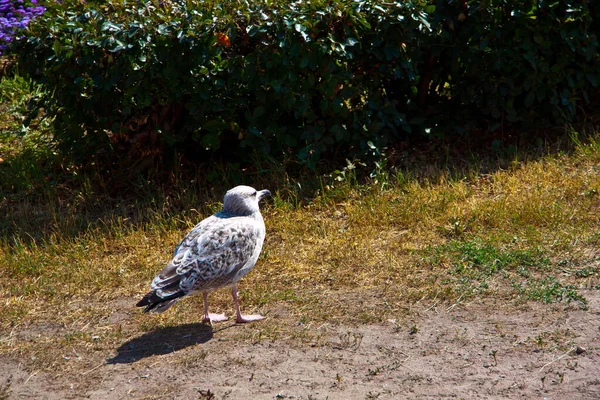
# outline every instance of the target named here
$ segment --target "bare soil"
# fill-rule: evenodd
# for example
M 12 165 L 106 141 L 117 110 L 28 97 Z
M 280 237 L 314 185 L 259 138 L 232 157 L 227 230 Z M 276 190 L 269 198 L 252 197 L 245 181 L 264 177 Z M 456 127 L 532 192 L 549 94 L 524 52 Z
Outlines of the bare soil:
M 515 399 L 600 399 L 600 296 L 596 290 L 585 293 L 589 301 L 589 310 L 585 311 L 555 304 L 502 305 L 491 299 L 453 306 L 418 305 L 404 318 L 374 325 L 350 326 L 331 325 L 307 326 L 286 317 L 284 312 L 270 314 L 268 326 L 291 325 L 301 328 L 310 335 L 261 339 L 256 335 L 264 321 L 242 326 L 227 322 L 212 327 L 202 324 L 187 324 L 155 330 L 129 338 L 113 349 L 100 346 L 85 351 L 74 348 L 52 367 L 38 367 L 30 354 L 15 352 L 0 357 L 0 399 L 363 399 Z M 60 327 L 49 326 L 23 327 L 18 334 L 42 341 L 60 333 Z M 115 306 L 114 323 L 125 323 L 138 311 L 125 309 L 127 301 Z

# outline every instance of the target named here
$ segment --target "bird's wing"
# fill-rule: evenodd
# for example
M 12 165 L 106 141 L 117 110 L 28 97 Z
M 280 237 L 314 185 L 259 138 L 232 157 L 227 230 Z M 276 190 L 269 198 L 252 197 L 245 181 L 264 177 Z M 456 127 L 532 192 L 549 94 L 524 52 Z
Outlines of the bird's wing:
M 177 247 L 174 258 L 154 279 L 151 286 L 151 290 L 160 292 L 161 297 L 166 297 L 172 292 L 182 290 L 187 293 L 196 290 L 208 289 L 226 284 L 234 278 L 238 271 L 246 265 L 252 258 L 260 237 L 260 229 L 252 218 L 240 217 L 220 218 L 213 216 L 203 221 L 191 230 Z

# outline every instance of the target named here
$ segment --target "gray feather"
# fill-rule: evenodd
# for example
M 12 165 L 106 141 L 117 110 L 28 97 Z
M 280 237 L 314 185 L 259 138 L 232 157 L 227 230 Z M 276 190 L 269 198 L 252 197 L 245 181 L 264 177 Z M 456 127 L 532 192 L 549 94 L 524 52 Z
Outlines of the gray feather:
M 264 222 L 259 209 L 259 200 L 271 194 L 266 190 L 258 192 L 249 186 L 239 186 L 229 190 L 225 196 L 223 210 L 205 219 L 195 226 L 183 239 L 176 248 L 172 260 L 153 280 L 148 294 L 137 305 L 146 307 L 145 311 L 163 312 L 182 297 L 196 291 L 206 292 L 234 284 L 249 272 L 258 259 L 266 234 Z

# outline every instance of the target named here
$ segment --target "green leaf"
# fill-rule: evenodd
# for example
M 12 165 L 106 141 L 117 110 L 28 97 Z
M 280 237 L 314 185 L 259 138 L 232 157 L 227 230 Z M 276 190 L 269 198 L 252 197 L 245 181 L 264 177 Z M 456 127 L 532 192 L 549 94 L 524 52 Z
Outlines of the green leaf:
M 258 119 L 259 118 L 265 114 L 265 109 L 263 106 L 259 106 L 254 109 L 253 116 L 254 119 Z
M 357 39 L 350 37 L 346 39 L 345 46 L 354 46 L 360 42 Z
M 301 58 L 299 63 L 299 67 L 302 68 L 306 68 L 309 62 L 309 55 L 305 53 Z
M 227 124 L 220 120 L 210 120 L 202 124 L 202 128 L 212 133 L 220 132 L 224 129 L 227 128 Z
M 532 91 L 530 91 L 527 95 L 524 101 L 525 107 L 529 108 L 533 105 L 535 98 L 535 93 Z
M 61 43 L 58 39 L 55 39 L 52 47 L 56 55 L 60 54 L 61 51 L 63 47 Z
M 305 42 L 309 42 L 310 40 L 310 36 L 306 33 L 307 27 L 301 24 L 296 23 L 294 26 L 295 30 L 302 35 L 303 38 Z
M 101 31 L 106 32 L 106 31 L 111 32 L 116 32 L 120 30 L 121 28 L 121 26 L 114 23 L 110 21 L 107 21 L 102 24 Z
M 586 77 L 588 81 L 593 87 L 597 87 L 598 85 L 598 74 L 596 73 L 588 73 L 587 72 Z

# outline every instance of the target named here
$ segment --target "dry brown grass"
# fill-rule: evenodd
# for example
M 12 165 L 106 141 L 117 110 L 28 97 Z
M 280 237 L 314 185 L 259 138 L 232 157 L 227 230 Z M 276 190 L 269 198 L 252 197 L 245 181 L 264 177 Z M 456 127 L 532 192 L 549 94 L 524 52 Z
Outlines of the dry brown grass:
M 302 340 L 302 326 L 329 323 L 360 324 L 381 321 L 403 314 L 419 301 L 451 303 L 469 296 L 503 295 L 508 301 L 527 300 L 527 290 L 515 292 L 512 277 L 528 278 L 517 273 L 522 254 L 516 251 L 540 250 L 527 255 L 528 276 L 543 285 L 542 277 L 553 277 L 558 289 L 570 287 L 577 289 L 598 287 L 598 257 L 595 251 L 599 238 L 597 219 L 600 187 L 596 154 L 586 147 L 569 156 L 553 156 L 525 164 L 512 171 L 501 171 L 472 180 L 429 182 L 414 180 L 398 188 L 391 184 L 388 190 L 379 191 L 367 186 L 354 186 L 343 201 L 329 200 L 326 192 L 312 204 L 298 207 L 268 204 L 264 210 L 269 235 L 257 267 L 241 284 L 244 309 L 258 309 L 273 319 L 261 325 L 260 332 L 241 330 L 241 337 L 250 340 L 285 337 Z M 134 301 L 144 293 L 153 275 L 168 261 L 173 247 L 185 232 L 179 224 L 160 220 L 141 226 L 125 225 L 116 220 L 105 220 L 103 229 L 91 229 L 75 237 L 62 237 L 58 231 L 43 242 L 3 242 L 0 252 L 2 310 L 0 351 L 24 353 L 40 358 L 51 349 L 61 353 L 107 348 L 143 332 L 159 328 L 198 321 L 201 299 L 196 297 L 180 302 L 174 310 L 159 316 L 145 316 L 134 310 Z M 510 258 L 503 271 L 488 274 L 466 258 L 464 244 L 485 243 L 473 247 L 484 266 L 489 248 Z M 214 309 L 231 312 L 229 292 L 220 291 L 210 296 Z M 546 298 L 550 301 L 578 301 L 577 297 L 569 298 L 564 291 Z M 301 324 L 284 326 L 275 322 L 280 317 Z M 188 216 L 181 225 L 191 227 L 197 220 Z M 42 342 L 36 339 L 35 332 L 44 333 Z M 466 296 L 465 288 L 477 288 Z M 462 262 L 466 268 L 456 273 Z M 484 282 L 486 291 L 477 289 Z
M 276 190 L 274 201 L 263 208 L 268 234 L 262 255 L 256 267 L 240 285 L 243 309 L 256 309 L 270 317 L 257 328 L 244 327 L 239 330 L 239 340 L 256 341 L 281 338 L 318 343 L 319 338 L 304 327 L 326 324 L 363 324 L 382 321 L 407 313 L 417 302 L 452 305 L 479 296 L 502 296 L 507 302 L 554 301 L 585 307 L 585 290 L 599 288 L 598 209 L 600 202 L 600 143 L 592 138 L 568 154 L 549 155 L 537 160 L 513 163 L 511 168 L 483 175 L 473 170 L 457 177 L 438 169 L 427 179 L 382 172 L 377 181 L 361 184 L 349 179 L 333 183 L 313 195 L 308 201 L 300 202 L 286 189 Z M 189 228 L 219 206 L 211 197 L 205 208 L 188 200 L 186 209 L 178 213 L 158 201 L 135 206 L 130 214 L 144 223 L 131 223 L 123 213 L 101 212 L 102 202 L 97 200 L 92 207 L 64 206 L 64 201 L 49 192 L 38 197 L 24 196 L 22 202 L 0 199 L 8 212 L 19 216 L 0 243 L 0 352 L 26 355 L 42 369 L 56 364 L 61 357 L 77 358 L 81 353 L 112 349 L 125 341 L 152 330 L 199 322 L 202 298 L 192 297 L 177 304 L 173 310 L 161 315 L 142 315 L 134 306 L 156 272 L 170 259 L 172 249 Z M 210 295 L 213 309 L 231 314 L 230 292 L 223 290 Z M 37 218 L 46 221 L 43 236 L 35 229 Z M 92 369 L 95 365 L 78 365 L 80 371 Z M 90 194 L 80 190 L 83 204 Z

